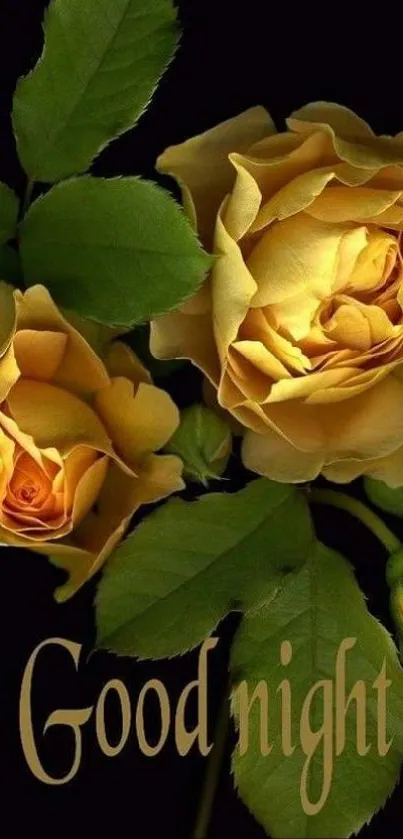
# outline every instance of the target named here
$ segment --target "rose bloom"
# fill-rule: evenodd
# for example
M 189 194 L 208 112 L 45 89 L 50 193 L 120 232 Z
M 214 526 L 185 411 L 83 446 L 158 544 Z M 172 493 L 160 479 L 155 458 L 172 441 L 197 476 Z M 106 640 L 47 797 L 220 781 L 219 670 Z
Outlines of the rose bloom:
M 206 247 L 212 247 L 216 257 L 211 274 L 202 289 L 177 312 L 157 319 L 152 326 L 151 350 L 158 358 L 188 357 L 204 372 L 216 390 L 217 402 L 246 428 L 243 445 L 243 461 L 248 468 L 278 481 L 297 482 L 314 479 L 320 472 L 334 482 L 347 482 L 364 473 L 396 486 L 403 485 L 403 280 L 400 238 L 403 227 L 403 135 L 377 137 L 365 122 L 347 109 L 334 104 L 314 103 L 302 108 L 287 120 L 288 131 L 277 133 L 266 111 L 256 107 L 185 143 L 168 148 L 158 161 L 159 170 L 175 177 L 182 188 L 185 205 Z
M 154 454 L 166 443 L 178 426 L 178 411 L 168 395 L 153 385 L 148 374 L 129 348 L 119 341 L 109 344 L 105 364 L 81 334 L 61 315 L 44 286 L 34 286 L 24 293 L 5 291 L 8 287 L 2 285 L 3 315 L 15 304 L 16 323 L 8 316 L 10 327 L 2 331 L 2 355 L 0 362 L 0 540 L 3 544 L 17 546 L 48 554 L 54 562 L 69 571 L 69 581 L 55 593 L 59 600 L 69 597 L 100 568 L 124 534 L 134 512 L 143 504 L 156 501 L 183 487 L 181 476 L 182 464 L 178 457 Z

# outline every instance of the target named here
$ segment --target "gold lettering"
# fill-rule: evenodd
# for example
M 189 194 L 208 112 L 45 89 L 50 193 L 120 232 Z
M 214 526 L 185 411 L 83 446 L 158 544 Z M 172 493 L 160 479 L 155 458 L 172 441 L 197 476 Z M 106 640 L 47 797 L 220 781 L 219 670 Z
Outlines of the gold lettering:
M 291 715 L 292 708 L 291 687 L 289 679 L 284 679 L 277 688 L 276 693 L 281 692 L 281 722 L 282 744 L 282 749 L 284 756 L 288 757 L 292 755 L 295 750 L 295 745 L 292 744 L 292 728 Z M 292 658 L 292 643 L 287 640 L 282 642 L 280 650 L 280 661 L 283 666 L 288 666 Z
M 260 699 L 260 751 L 262 756 L 268 756 L 272 750 L 272 746 L 268 741 L 268 719 L 269 711 L 268 690 L 266 681 L 261 680 L 257 685 L 249 702 L 248 684 L 245 680 L 241 682 L 235 692 L 237 696 L 239 705 L 239 750 L 241 757 L 248 751 L 249 745 L 249 718 L 252 707 L 256 699 Z
M 207 656 L 208 652 L 216 647 L 218 642 L 218 638 L 210 638 L 205 640 L 201 647 L 198 665 L 198 679 L 186 686 L 179 699 L 175 719 L 175 736 L 178 753 L 182 756 L 187 755 L 196 739 L 198 739 L 199 752 L 206 757 L 210 752 L 213 746 L 208 744 L 208 709 L 207 705 L 208 683 Z M 190 694 L 193 690 L 197 690 L 198 700 L 198 724 L 196 728 L 190 732 L 186 729 L 185 722 L 186 705 Z
M 331 680 L 321 680 L 311 688 L 304 701 L 300 723 L 300 738 L 303 751 L 307 758 L 305 762 L 301 776 L 300 789 L 301 804 L 305 813 L 310 816 L 315 815 L 323 808 L 330 791 L 333 773 L 333 685 Z M 323 740 L 323 769 L 321 793 L 316 803 L 310 801 L 307 793 L 309 773 L 311 761 L 321 740 Z M 323 692 L 323 723 L 317 731 L 312 731 L 310 720 L 311 703 L 320 688 Z
M 393 742 L 394 736 L 386 743 L 387 700 L 386 695 L 387 688 L 392 685 L 392 681 L 386 678 L 386 659 L 384 659 L 380 673 L 372 685 L 377 691 L 377 745 L 379 755 L 383 757 L 387 755 Z
M 129 735 L 131 723 L 131 707 L 129 694 L 124 684 L 119 679 L 112 679 L 104 687 L 99 697 L 96 709 L 96 730 L 98 742 L 103 753 L 107 756 L 112 757 L 116 756 L 121 752 L 125 745 Z M 111 746 L 107 738 L 105 724 L 105 704 L 108 693 L 113 690 L 118 695 L 121 709 L 122 724 L 122 728 L 120 740 L 115 746 Z
M 164 746 L 168 735 L 170 723 L 170 711 L 169 698 L 165 687 L 161 681 L 156 679 L 152 679 L 143 686 L 139 696 L 136 712 L 136 728 L 139 745 L 142 752 L 147 756 L 152 757 L 158 754 Z M 151 690 L 155 691 L 159 701 L 161 713 L 161 734 L 158 743 L 154 746 L 150 746 L 146 738 L 145 733 L 144 707 L 146 695 Z
M 54 778 L 46 773 L 40 761 L 36 746 L 32 720 L 31 693 L 34 668 L 38 656 L 42 649 L 51 645 L 61 646 L 69 652 L 77 671 L 82 645 L 58 637 L 48 639 L 38 645 L 30 657 L 24 673 L 21 688 L 19 707 L 20 735 L 24 756 L 31 771 L 37 779 L 49 785 L 59 785 L 68 783 L 76 774 L 79 768 L 82 752 L 82 741 L 80 728 L 90 719 L 93 708 L 69 710 L 57 710 L 48 717 L 43 731 L 44 735 L 49 728 L 55 725 L 63 725 L 68 726 L 73 730 L 75 744 L 74 759 L 70 771 L 61 778 Z
M 346 701 L 346 652 L 355 646 L 357 638 L 345 638 L 341 643 L 337 654 L 336 665 L 336 756 L 342 755 L 345 747 L 346 731 L 346 716 L 352 701 L 354 700 L 356 704 L 356 743 L 357 753 L 361 756 L 365 756 L 371 748 L 371 744 L 367 745 L 366 740 L 366 688 L 364 680 L 358 680 L 354 685 Z

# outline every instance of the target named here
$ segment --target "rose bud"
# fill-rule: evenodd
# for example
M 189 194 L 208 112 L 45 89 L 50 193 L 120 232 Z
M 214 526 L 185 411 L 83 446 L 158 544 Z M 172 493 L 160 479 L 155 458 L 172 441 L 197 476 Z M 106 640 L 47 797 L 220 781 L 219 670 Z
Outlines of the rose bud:
M 197 404 L 187 408 L 182 412 L 179 427 L 166 447 L 165 451 L 178 455 L 184 463 L 184 476 L 190 480 L 199 482 L 206 486 L 209 479 L 217 479 L 222 476 L 226 468 L 231 451 L 232 436 L 227 424 L 211 410 L 202 404 Z

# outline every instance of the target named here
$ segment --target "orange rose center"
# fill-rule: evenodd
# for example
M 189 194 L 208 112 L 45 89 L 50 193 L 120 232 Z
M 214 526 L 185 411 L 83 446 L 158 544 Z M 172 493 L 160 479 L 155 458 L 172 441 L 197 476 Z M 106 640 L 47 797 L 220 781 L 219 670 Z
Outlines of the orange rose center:
M 18 519 L 22 516 L 25 520 L 26 516 L 35 516 L 39 515 L 45 520 L 54 513 L 54 496 L 52 479 L 58 471 L 58 467 L 47 460 L 43 468 L 30 454 L 21 450 L 16 456 L 14 470 L 9 482 L 3 503 L 3 509 L 10 516 Z
M 13 496 L 15 500 L 25 506 L 30 506 L 46 498 L 51 489 L 51 482 L 40 468 L 38 464 L 29 455 L 25 454 L 20 457 L 9 485 L 9 496 Z

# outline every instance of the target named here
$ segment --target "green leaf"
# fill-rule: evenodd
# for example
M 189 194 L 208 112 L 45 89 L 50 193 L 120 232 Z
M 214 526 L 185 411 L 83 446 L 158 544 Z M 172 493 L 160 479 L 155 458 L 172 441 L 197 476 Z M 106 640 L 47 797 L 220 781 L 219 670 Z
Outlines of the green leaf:
M 106 180 L 85 176 L 57 185 L 33 204 L 21 225 L 20 244 L 25 279 L 28 285 L 44 283 L 58 304 L 88 318 L 111 325 L 128 326 L 174 308 L 195 292 L 203 280 L 211 260 L 202 250 L 182 210 L 169 194 L 153 183 L 132 177 Z
M 2 245 L 14 236 L 17 222 L 19 204 L 18 199 L 14 192 L 5 184 L 0 181 L 0 245 Z
M 114 138 L 131 128 L 147 106 L 158 82 L 174 53 L 178 39 L 176 13 L 170 0 L 53 0 L 46 14 L 44 52 L 34 70 L 18 83 L 13 106 L 13 121 L 19 155 L 23 166 L 31 178 L 46 182 L 53 182 L 87 170 L 95 156 Z
M 365 476 L 364 481 L 364 487 L 366 495 L 373 504 L 386 512 L 391 513 L 399 517 L 403 517 L 403 487 L 393 488 L 390 487 L 382 481 L 373 479 Z
M 18 253 L 9 245 L 3 245 L 0 249 L 0 280 L 4 280 L 15 286 L 19 286 L 22 281 L 22 272 L 21 265 Z
M 268 686 L 268 739 L 273 748 L 269 755 L 260 746 L 260 703 L 258 698 L 252 705 L 249 721 L 249 744 L 242 739 L 243 756 L 238 744 L 234 756 L 235 780 L 242 799 L 273 839 L 311 839 L 323 837 L 342 839 L 359 830 L 385 802 L 398 780 L 403 744 L 403 676 L 393 641 L 383 626 L 369 614 L 351 568 L 345 559 L 318 543 L 309 560 L 299 572 L 287 578 L 278 594 L 259 610 L 245 617 L 233 647 L 231 663 L 238 687 L 233 696 L 233 709 L 239 727 L 240 703 L 239 682 L 247 680 L 249 699 L 261 679 Z M 330 751 L 334 742 L 334 689 L 330 702 L 328 753 L 324 762 L 334 767 L 328 800 L 315 816 L 304 811 L 300 790 L 301 778 L 309 747 L 301 748 L 300 722 L 303 703 L 309 692 L 321 680 L 335 680 L 336 656 L 342 642 L 349 637 L 356 645 L 346 653 L 346 697 L 359 679 L 365 682 L 367 723 L 366 738 L 371 747 L 367 755 L 357 755 L 356 736 L 356 706 L 353 700 L 346 716 L 346 739 L 344 751 L 338 756 Z M 377 692 L 372 686 L 386 661 L 386 676 L 392 683 L 386 694 L 387 741 L 391 736 L 395 739 L 385 757 L 378 754 Z M 296 747 L 292 756 L 284 756 L 281 735 L 288 727 L 281 724 L 281 691 L 275 691 L 283 679 L 287 679 L 291 687 L 291 702 L 285 704 L 291 711 L 292 744 Z M 310 763 L 306 787 L 308 799 L 314 805 L 320 800 L 325 750 L 319 744 Z M 323 690 L 318 690 L 309 715 L 312 731 L 318 731 L 324 720 Z M 280 663 L 280 646 L 286 640 L 292 643 L 292 658 L 288 666 Z M 246 718 L 243 714 L 242 738 L 247 730 Z
M 96 611 L 98 635 L 97 646 L 122 654 L 159 658 L 183 653 L 201 642 L 231 609 L 246 609 L 265 598 L 275 590 L 284 575 L 303 563 L 308 553 L 312 537 L 311 523 L 307 506 L 302 495 L 296 488 L 259 479 L 252 482 L 244 489 L 234 494 L 208 494 L 191 504 L 179 499 L 171 500 L 141 523 L 117 551 L 105 572 L 98 589 Z

